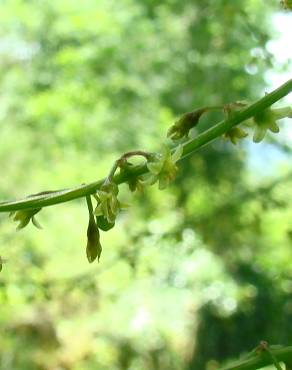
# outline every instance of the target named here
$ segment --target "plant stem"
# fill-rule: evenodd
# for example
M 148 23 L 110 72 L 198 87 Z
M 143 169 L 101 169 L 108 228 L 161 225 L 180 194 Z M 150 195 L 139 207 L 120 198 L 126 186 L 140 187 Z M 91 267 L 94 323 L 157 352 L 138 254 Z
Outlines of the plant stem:
M 256 114 L 264 110 L 288 94 L 292 91 L 292 78 L 272 92 L 266 95 L 253 104 L 233 115 L 229 118 L 220 122 L 194 138 L 183 144 L 183 154 L 180 160 L 190 155 L 203 146 L 212 141 L 231 129 L 234 126 L 252 117 Z M 107 179 L 103 179 L 86 185 L 82 185 L 74 188 L 59 190 L 44 194 L 31 196 L 20 200 L 0 202 L 0 212 L 7 212 L 30 208 L 40 208 L 66 202 L 95 193 L 105 181 Z M 148 172 L 146 164 L 143 165 L 133 166 L 133 169 L 125 175 L 121 174 L 113 176 L 113 180 L 118 184 L 125 182 L 133 177 L 139 176 Z
M 93 207 L 91 199 L 91 195 L 86 195 L 86 200 L 89 213 L 89 217 L 94 219 Z
M 276 358 L 280 362 L 290 362 L 292 359 L 292 346 L 288 346 L 286 347 L 282 347 L 278 349 L 269 349 L 270 355 L 267 353 L 263 353 L 256 355 L 256 354 L 249 358 L 244 358 L 225 367 L 220 368 L 217 370 L 253 370 L 260 369 L 263 367 L 274 364 L 273 358 Z
M 184 144 L 184 150 L 183 155 L 181 159 L 191 154 L 199 148 L 212 141 L 216 138 L 220 136 L 231 129 L 231 128 L 252 117 L 259 112 L 264 110 L 285 96 L 289 94 L 292 90 L 292 78 L 280 87 L 256 102 L 245 108 L 236 114 L 212 127 L 207 130 L 193 139 Z

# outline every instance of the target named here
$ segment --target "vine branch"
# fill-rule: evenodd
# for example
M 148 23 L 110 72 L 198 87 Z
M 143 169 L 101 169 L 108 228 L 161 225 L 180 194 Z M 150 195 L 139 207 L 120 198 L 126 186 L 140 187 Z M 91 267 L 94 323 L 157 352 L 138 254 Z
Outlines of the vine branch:
M 182 159 L 192 154 L 201 147 L 211 142 L 218 137 L 229 131 L 233 127 L 263 111 L 282 98 L 287 95 L 292 91 L 292 78 L 271 93 L 267 94 L 262 98 L 226 119 L 220 122 L 182 145 L 183 149 Z M 85 197 L 96 192 L 106 180 L 106 178 L 85 185 L 81 185 L 76 187 L 39 193 L 20 200 L 8 201 L 0 202 L 0 212 L 9 212 L 24 209 L 37 208 L 41 208 L 70 201 L 74 199 Z M 125 182 L 134 177 L 142 175 L 148 172 L 146 164 L 135 166 L 125 174 L 120 174 L 114 175 L 113 179 L 116 184 L 120 184 Z

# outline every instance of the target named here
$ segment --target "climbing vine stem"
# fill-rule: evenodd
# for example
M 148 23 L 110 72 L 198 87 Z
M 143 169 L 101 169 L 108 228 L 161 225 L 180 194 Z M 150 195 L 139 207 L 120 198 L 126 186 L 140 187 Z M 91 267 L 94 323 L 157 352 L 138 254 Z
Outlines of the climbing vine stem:
M 211 142 L 222 135 L 227 132 L 233 127 L 241 123 L 263 111 L 282 98 L 287 95 L 292 91 L 292 79 L 291 79 L 272 92 L 268 94 L 254 103 L 231 115 L 226 119 L 218 123 L 194 138 L 182 144 L 183 148 L 183 152 L 180 160 L 192 154 L 201 147 Z M 96 192 L 107 179 L 103 179 L 86 185 L 81 185 L 77 187 L 47 192 L 43 192 L 43 194 L 34 195 L 20 200 L 6 201 L 0 203 L 0 212 L 8 212 L 32 208 L 41 208 L 70 201 L 74 199 L 85 197 Z M 146 164 L 134 166 L 126 173 L 114 174 L 118 166 L 115 164 L 112 170 L 112 179 L 117 184 L 123 183 L 134 177 L 140 176 L 147 173 L 148 169 Z M 145 156 L 145 152 L 138 151 L 133 153 Z
M 279 363 L 280 362 L 285 364 L 285 369 L 290 369 L 292 360 L 292 346 L 271 345 L 268 351 L 259 351 L 257 348 L 249 353 L 241 359 L 235 362 L 231 363 L 225 367 L 221 367 L 217 370 L 257 370 L 269 365 L 274 365 L 278 369 L 283 370 Z

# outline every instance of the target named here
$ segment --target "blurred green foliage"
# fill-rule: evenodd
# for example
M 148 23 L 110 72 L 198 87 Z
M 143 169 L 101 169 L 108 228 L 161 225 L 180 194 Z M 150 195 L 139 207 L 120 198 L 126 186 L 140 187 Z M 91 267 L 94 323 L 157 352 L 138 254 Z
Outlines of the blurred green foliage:
M 262 339 L 275 343 L 287 344 L 292 341 L 292 283 L 291 254 L 292 232 L 291 175 L 275 182 L 289 167 L 287 144 L 279 166 L 268 177 L 265 159 L 261 158 L 257 172 L 250 164 L 251 158 L 248 144 L 234 148 L 228 141 L 218 140 L 181 163 L 178 178 L 168 189 L 162 192 L 154 186 L 141 195 L 132 196 L 125 187 L 121 190 L 124 201 L 131 204 L 130 210 L 122 213 L 113 231 L 101 234 L 103 252 L 100 263 L 88 264 L 85 253 L 88 216 L 85 199 L 43 209 L 38 218 L 45 229 L 41 231 L 31 227 L 15 233 L 15 226 L 4 213 L 0 219 L 0 255 L 7 259 L 0 276 L 0 370 L 170 369 L 213 370 L 220 363 L 252 348 Z M 96 180 L 106 175 L 112 161 L 125 151 L 136 149 L 155 150 L 159 148 L 168 128 L 181 113 L 207 105 L 222 104 L 240 99 L 251 100 L 260 96 L 265 85 L 263 72 L 274 67 L 274 57 L 267 52 L 266 43 L 272 37 L 271 16 L 279 7 L 273 1 L 169 0 L 162 2 L 151 0 L 96 0 L 72 1 L 2 0 L 0 7 L 1 101 L 0 196 L 3 200 L 52 189 L 62 188 Z M 196 130 L 200 131 L 222 116 L 209 112 Z M 260 144 L 260 151 L 267 152 L 273 145 Z M 277 140 L 277 148 L 281 150 L 281 141 Z

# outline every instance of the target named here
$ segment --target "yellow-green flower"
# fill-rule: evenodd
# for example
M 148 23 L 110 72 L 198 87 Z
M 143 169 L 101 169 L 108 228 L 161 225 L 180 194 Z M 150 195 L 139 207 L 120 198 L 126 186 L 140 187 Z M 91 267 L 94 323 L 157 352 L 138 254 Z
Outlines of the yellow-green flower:
M 240 139 L 244 138 L 248 135 L 245 131 L 238 127 L 234 127 L 232 128 L 224 134 L 224 138 L 229 139 L 235 146 L 237 143 L 238 139 Z
M 253 141 L 257 143 L 263 140 L 264 137 L 268 130 L 274 133 L 279 133 L 279 128 L 276 121 L 285 118 L 292 118 L 292 107 L 285 107 L 283 108 L 273 109 L 269 108 L 259 113 L 254 116 L 253 121 L 255 125 L 255 129 L 253 139 Z
M 102 250 L 102 247 L 100 243 L 100 237 L 99 230 L 95 222 L 94 217 L 90 217 L 89 220 L 87 231 L 87 240 L 86 253 L 89 263 L 92 263 L 97 257 L 99 262 Z
M 174 179 L 177 173 L 178 169 L 176 162 L 181 158 L 183 151 L 182 145 L 179 145 L 176 149 L 174 153 L 171 152 L 170 148 L 165 146 L 162 153 L 154 157 L 152 161 L 147 162 L 147 167 L 150 173 L 146 179 L 143 183 L 151 185 L 158 181 L 159 185 L 159 189 L 161 190 L 167 187 L 170 182 Z
M 144 187 L 143 180 L 140 176 L 131 176 L 131 171 L 133 167 L 134 166 L 130 163 L 126 161 L 120 166 L 120 174 L 124 175 L 127 177 L 128 177 L 127 183 L 131 192 L 136 192 L 134 191 L 142 192 Z
M 96 193 L 97 194 L 98 202 L 97 206 L 94 213 L 97 217 L 102 215 L 106 218 L 109 223 L 114 223 L 117 216 L 122 207 L 120 202 L 117 197 L 119 191 L 118 187 L 115 183 L 111 182 L 103 185 Z
M 18 227 L 17 225 L 17 230 L 21 229 L 28 225 L 29 222 L 32 221 L 33 225 L 40 229 L 41 229 L 41 226 L 36 219 L 35 216 L 41 209 L 42 208 L 35 208 L 33 209 L 27 209 L 15 211 L 10 213 L 9 216 L 13 218 L 14 221 L 19 222 Z

